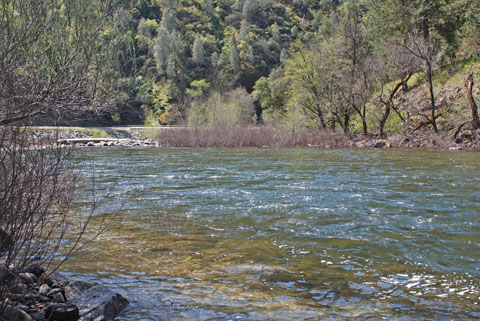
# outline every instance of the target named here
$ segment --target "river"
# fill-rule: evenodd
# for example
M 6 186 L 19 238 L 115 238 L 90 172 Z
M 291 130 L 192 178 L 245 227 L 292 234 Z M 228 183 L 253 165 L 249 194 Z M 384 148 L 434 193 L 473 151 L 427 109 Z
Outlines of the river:
M 119 320 L 395 320 L 472 320 L 480 318 L 480 154 L 467 152 L 394 150 L 220 149 L 93 148 L 80 150 L 74 163 L 82 177 L 95 176 L 96 195 L 103 199 L 94 222 L 117 213 L 112 226 L 84 251 L 67 262 L 63 270 L 73 277 L 100 282 L 127 297 L 131 302 Z

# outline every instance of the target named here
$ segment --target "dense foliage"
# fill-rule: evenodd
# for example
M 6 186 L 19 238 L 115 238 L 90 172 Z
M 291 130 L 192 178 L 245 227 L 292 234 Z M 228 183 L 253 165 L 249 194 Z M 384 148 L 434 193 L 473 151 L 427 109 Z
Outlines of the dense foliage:
M 112 75 L 116 76 L 120 110 L 117 120 L 125 122 L 140 121 L 153 124 L 175 124 L 187 122 L 188 114 L 205 124 L 212 124 L 211 115 L 217 114 L 215 101 L 237 88 L 244 88 L 255 101 L 255 115 L 248 122 L 266 122 L 280 127 L 305 126 L 340 128 L 348 134 L 352 130 L 368 134 L 371 129 L 384 135 L 391 115 L 404 120 L 406 116 L 392 103 L 398 93 L 406 91 L 411 77 L 415 74 L 428 84 L 430 107 L 417 113 L 417 117 L 436 130 L 440 111 L 435 101 L 434 74 L 438 68 L 447 66 L 457 60 L 479 56 L 480 5 L 474 0 L 418 0 L 409 2 L 389 0 L 324 0 L 320 1 L 298 0 L 139 0 L 125 1 L 115 15 L 114 25 L 105 32 L 105 37 L 113 41 L 115 62 L 111 61 Z M 247 109 L 241 123 L 251 115 Z
M 93 30 L 89 27 L 103 10 L 99 1 L 97 10 L 84 11 L 96 1 L 88 1 L 74 9 L 84 15 L 86 25 L 76 28 L 56 28 L 63 20 L 47 18 L 65 15 L 54 6 L 42 8 L 47 13 L 30 28 L 49 28 L 35 47 L 19 47 L 32 56 L 26 61 L 13 61 L 15 52 L 0 54 L 6 81 L 2 91 L 19 91 L 19 83 L 28 85 L 24 91 L 39 94 L 45 107 L 53 105 L 45 95 L 43 83 L 57 79 L 65 97 L 76 97 L 74 104 L 113 106 L 118 110 L 106 117 L 96 117 L 95 121 L 115 123 L 175 124 L 200 123 L 212 126 L 220 113 L 230 113 L 236 116 L 222 115 L 221 119 L 238 119 L 239 124 L 264 122 L 276 126 L 291 128 L 301 127 L 337 128 L 349 133 L 385 135 L 400 123 L 417 122 L 438 131 L 438 119 L 446 113 L 438 103 L 435 76 L 437 71 L 451 68 L 456 62 L 478 56 L 480 52 L 480 3 L 474 0 L 423 0 L 407 1 L 385 0 L 142 0 L 123 0 L 117 2 L 106 23 Z M 429 104 L 413 110 L 398 105 L 398 98 L 412 86 L 424 85 Z M 78 64 L 74 72 L 83 75 L 80 82 L 72 78 L 70 71 L 57 73 L 60 61 L 70 58 L 88 63 Z M 18 108 L 28 108 L 30 101 L 26 98 L 13 101 L 10 96 L 5 104 L 11 119 Z M 1 35 L 4 40 L 20 32 L 13 26 L 2 25 L 3 30 L 14 30 Z M 82 47 L 73 47 L 67 40 L 84 42 Z M 14 9 L 4 4 L 5 18 Z M 66 86 L 70 80 L 79 84 L 75 89 Z M 230 103 L 232 92 L 241 105 Z M 218 109 L 218 100 L 231 107 Z M 110 101 L 98 92 L 110 93 Z M 86 34 L 83 30 L 95 32 L 95 36 Z M 51 113 L 47 107 L 41 113 Z M 17 16 L 19 26 L 23 18 Z

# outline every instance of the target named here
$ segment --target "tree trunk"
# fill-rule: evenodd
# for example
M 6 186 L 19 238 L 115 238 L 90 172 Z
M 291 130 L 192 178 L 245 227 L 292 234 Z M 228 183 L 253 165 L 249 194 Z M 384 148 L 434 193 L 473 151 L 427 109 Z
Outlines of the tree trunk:
M 362 117 L 362 121 L 363 131 L 364 136 L 368 136 L 368 127 L 367 127 L 368 125 L 367 124 L 366 117 Z
M 471 72 L 467 75 L 467 79 L 465 85 L 467 88 L 467 96 L 470 104 L 472 116 L 473 125 L 475 129 L 476 129 L 480 128 L 480 121 L 478 113 L 478 107 L 473 96 L 473 89 L 474 85 L 473 72 Z
M 412 73 L 409 71 L 403 78 L 396 83 L 390 92 L 390 93 L 386 101 L 383 101 L 384 107 L 385 107 L 383 116 L 379 123 L 380 137 L 385 138 L 385 134 L 384 129 L 386 122 L 388 119 L 391 112 L 391 108 L 393 100 L 396 94 L 402 85 L 404 89 L 408 81 L 411 77 Z
M 432 68 L 431 61 L 426 61 L 427 67 L 427 75 L 429 84 L 429 88 L 431 104 L 431 117 L 430 121 L 432 125 L 435 132 L 438 133 L 438 129 L 436 119 L 436 105 L 434 92 L 433 77 L 433 72 Z

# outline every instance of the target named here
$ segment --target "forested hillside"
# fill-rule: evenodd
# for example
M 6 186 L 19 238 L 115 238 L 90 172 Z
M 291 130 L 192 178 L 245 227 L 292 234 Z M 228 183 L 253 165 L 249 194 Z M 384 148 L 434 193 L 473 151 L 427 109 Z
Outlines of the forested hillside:
M 90 111 L 80 122 L 89 123 L 166 125 L 185 124 L 196 127 L 266 124 L 279 128 L 329 128 L 357 135 L 377 134 L 383 136 L 406 129 L 427 128 L 436 131 L 471 121 L 474 127 L 479 127 L 475 101 L 478 97 L 478 88 L 474 81 L 479 68 L 480 40 L 480 2 L 475 0 L 421 0 L 407 1 L 385 0 L 282 0 L 121 0 L 109 5 L 108 16 L 96 30 L 96 37 L 86 44 L 85 88 L 93 88 L 77 92 L 80 96 L 91 93 L 96 99 L 86 99 L 91 103 L 109 107 L 107 112 Z M 64 32 L 56 31 L 39 43 L 34 61 L 46 61 L 47 67 L 38 65 L 36 84 L 42 82 L 41 76 L 52 80 L 60 68 L 51 62 L 52 48 L 45 45 L 46 41 L 59 41 L 59 50 L 70 50 L 73 58 L 79 57 L 61 41 L 76 31 L 68 26 Z M 79 117 L 59 117 L 50 115 L 43 123 L 66 122 Z M 83 13 L 87 22 L 106 11 L 99 7 L 97 12 L 90 10 Z M 24 77 L 22 64 L 3 78 Z M 5 53 L 2 63 L 7 66 L 15 57 Z M 84 7 L 94 8 L 93 3 L 85 2 Z
M 248 0 L 162 1 L 141 0 L 126 2 L 115 14 L 113 27 L 105 33 L 114 40 L 118 61 L 112 67 L 118 74 L 119 88 L 122 93 L 124 108 L 146 114 L 146 122 L 170 124 L 186 120 L 189 108 L 195 106 L 197 119 L 202 115 L 202 103 L 218 94 L 222 96 L 237 88 L 243 88 L 232 95 L 248 104 L 253 102 L 244 91 L 251 92 L 257 80 L 268 75 L 289 57 L 289 49 L 293 43 L 308 43 L 313 40 L 324 19 L 340 4 L 336 1 L 294 1 Z M 257 120 L 262 116 L 259 104 L 256 109 Z

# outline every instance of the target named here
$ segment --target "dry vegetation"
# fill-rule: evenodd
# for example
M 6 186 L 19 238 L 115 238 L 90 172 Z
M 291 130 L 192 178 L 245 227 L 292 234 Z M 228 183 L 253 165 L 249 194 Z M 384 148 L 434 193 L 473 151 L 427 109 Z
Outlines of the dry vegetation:
M 161 132 L 157 137 L 160 146 L 165 147 L 221 147 L 225 148 L 244 147 L 260 147 L 282 148 L 305 147 L 332 148 L 336 148 L 349 146 L 349 138 L 343 134 L 324 130 L 312 130 L 306 129 L 294 132 L 277 130 L 270 127 L 262 126 L 260 127 L 221 127 L 205 129 L 185 129 L 169 130 Z

